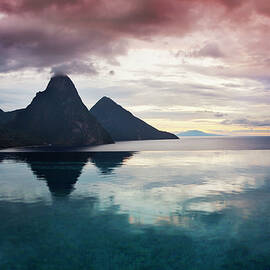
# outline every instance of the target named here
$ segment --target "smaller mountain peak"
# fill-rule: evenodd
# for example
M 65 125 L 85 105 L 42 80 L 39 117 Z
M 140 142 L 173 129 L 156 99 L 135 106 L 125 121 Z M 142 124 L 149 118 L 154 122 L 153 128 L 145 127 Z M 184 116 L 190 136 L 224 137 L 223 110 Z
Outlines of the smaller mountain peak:
M 101 124 L 110 134 L 115 141 L 139 140 L 162 139 L 179 139 L 176 135 L 165 132 L 160 131 L 146 123 L 142 120 L 138 118 L 121 106 L 108 97 L 104 96 L 90 109 L 90 113 L 92 113 Z
M 112 99 L 106 96 L 103 96 L 100 100 L 100 101 L 104 101 L 109 102 L 107 101 L 114 102 Z
M 95 115 L 96 111 L 97 111 L 104 114 L 110 114 L 112 110 L 113 111 L 127 111 L 118 104 L 110 98 L 106 96 L 103 96 L 102 98 L 98 100 L 98 101 L 89 111 Z
M 118 105 L 115 101 L 110 98 L 106 96 L 104 96 L 96 103 L 99 104 L 106 104 L 109 105 L 107 104 L 112 105 Z

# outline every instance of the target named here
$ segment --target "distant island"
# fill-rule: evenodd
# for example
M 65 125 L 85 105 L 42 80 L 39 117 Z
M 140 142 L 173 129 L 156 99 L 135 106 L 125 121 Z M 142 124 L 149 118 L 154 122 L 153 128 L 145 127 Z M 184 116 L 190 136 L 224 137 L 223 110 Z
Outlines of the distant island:
M 182 136 L 223 136 L 221 135 L 210 133 L 206 133 L 202 131 L 198 130 L 188 130 L 188 131 L 177 133 L 176 135 L 181 137 Z
M 69 77 L 65 75 L 59 75 L 51 78 L 50 82 L 45 90 L 37 93 L 33 100 L 25 109 L 21 109 L 9 112 L 5 112 L 0 109 L 0 148 L 27 146 L 40 146 L 44 145 L 69 147 L 72 146 L 87 146 L 114 143 L 114 141 L 131 140 L 179 139 L 176 135 L 158 130 L 136 117 L 109 98 L 104 97 L 89 111 L 82 101 L 73 83 Z

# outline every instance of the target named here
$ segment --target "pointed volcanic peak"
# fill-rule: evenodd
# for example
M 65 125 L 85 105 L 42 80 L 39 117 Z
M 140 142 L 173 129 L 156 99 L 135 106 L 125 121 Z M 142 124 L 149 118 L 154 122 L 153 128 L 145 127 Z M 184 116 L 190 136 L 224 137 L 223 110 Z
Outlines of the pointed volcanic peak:
M 116 103 L 111 99 L 107 97 L 103 97 L 92 107 L 90 111 L 97 119 L 101 124 L 109 133 L 115 141 L 143 140 L 149 140 L 172 139 L 178 139 L 177 136 L 168 132 L 160 131 L 138 118 L 128 111 Z
M 75 86 L 70 78 L 66 75 L 56 75 L 58 76 L 53 76 L 49 82 L 47 87 L 45 91 L 49 95 L 57 97 L 65 96 L 67 97 L 68 96 L 78 99 L 80 99 L 78 92 Z
M 69 77 L 61 75 L 52 77 L 46 89 L 46 90 L 37 93 L 35 97 L 27 108 L 17 114 L 15 118 L 8 126 L 11 130 L 19 131 L 20 133 L 27 134 L 33 139 L 33 145 L 40 141 L 40 144 L 47 144 L 63 146 L 76 146 L 95 145 L 109 143 L 114 143 L 111 137 L 97 121 L 95 117 L 90 114 L 87 108 L 83 103 L 73 83 Z
M 79 95 L 75 86 L 69 77 L 65 75 L 58 75 L 60 76 L 55 76 L 51 78 L 45 90 L 46 91 L 38 92 L 32 102 L 29 106 L 36 106 L 36 102 L 38 107 L 39 105 L 40 107 L 40 103 L 43 102 L 50 100 L 50 102 L 58 105 L 65 106 L 65 104 L 75 105 L 79 107 L 85 107 Z

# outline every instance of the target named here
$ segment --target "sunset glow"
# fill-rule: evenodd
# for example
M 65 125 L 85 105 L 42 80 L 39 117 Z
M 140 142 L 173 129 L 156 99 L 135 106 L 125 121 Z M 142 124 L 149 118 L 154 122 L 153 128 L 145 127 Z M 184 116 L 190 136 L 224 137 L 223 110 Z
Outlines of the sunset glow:
M 67 73 L 73 80 L 85 104 L 90 109 L 101 96 L 109 96 L 125 108 L 157 128 L 175 133 L 186 130 L 195 129 L 218 134 L 231 135 L 270 135 L 270 119 L 269 115 L 270 95 L 270 59 L 269 55 L 270 25 L 270 2 L 265 0 L 136 0 L 129 1 L 89 0 L 19 0 L 2 0 L 0 4 L 0 108 L 5 111 L 26 107 L 36 92 L 45 89 L 46 83 L 53 73 Z

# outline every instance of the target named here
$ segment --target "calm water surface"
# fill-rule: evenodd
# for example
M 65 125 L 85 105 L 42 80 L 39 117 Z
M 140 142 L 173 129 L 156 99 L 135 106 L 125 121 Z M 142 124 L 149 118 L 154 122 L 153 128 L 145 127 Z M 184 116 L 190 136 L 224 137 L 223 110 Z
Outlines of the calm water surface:
M 139 269 L 210 269 L 255 269 L 270 270 L 270 149 L 270 144 L 259 142 L 254 140 L 252 150 L 227 150 L 233 146 L 214 150 L 213 145 L 207 149 L 188 151 L 146 151 L 100 152 L 24 152 L 0 153 L 0 270 L 35 269 Z M 158 150 L 167 142 L 155 142 L 150 141 L 147 146 Z M 251 148 L 251 143 L 242 141 L 241 148 Z M 192 144 L 199 145 L 199 139 L 195 139 Z M 173 140 L 168 150 L 173 148 Z M 214 148 L 218 148 L 214 139 Z M 130 149 L 135 146 L 131 142 Z

